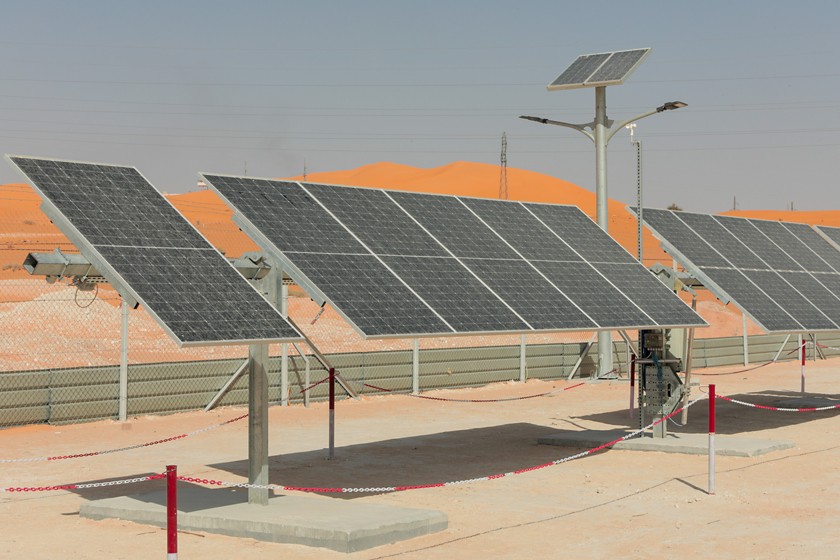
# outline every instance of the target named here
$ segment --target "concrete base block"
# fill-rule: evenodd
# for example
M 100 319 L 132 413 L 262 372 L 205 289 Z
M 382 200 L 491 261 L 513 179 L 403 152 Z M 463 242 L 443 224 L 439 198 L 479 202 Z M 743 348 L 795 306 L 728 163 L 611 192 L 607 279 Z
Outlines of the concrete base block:
M 433 510 L 413 509 L 316 496 L 283 495 L 270 498 L 268 506 L 248 505 L 246 493 L 229 489 L 209 489 L 192 485 L 179 486 L 179 507 L 178 520 L 179 530 L 200 531 L 272 542 L 297 544 L 350 553 L 447 529 L 449 519 L 445 513 Z M 88 502 L 81 506 L 80 516 L 97 520 L 113 518 L 164 527 L 166 523 L 165 491 L 157 491 L 133 496 L 124 496 Z
M 613 448 L 617 450 L 652 451 L 669 453 L 708 455 L 708 434 L 678 434 L 672 433 L 663 438 L 653 438 L 649 434 L 617 443 Z M 717 434 L 715 439 L 716 455 L 729 456 L 752 457 L 794 447 L 794 443 L 790 441 L 753 439 L 739 436 L 729 436 Z M 593 448 L 614 440 L 627 434 L 626 430 L 606 430 L 604 431 L 576 431 L 546 436 L 538 439 L 538 443 L 542 444 L 578 448 Z

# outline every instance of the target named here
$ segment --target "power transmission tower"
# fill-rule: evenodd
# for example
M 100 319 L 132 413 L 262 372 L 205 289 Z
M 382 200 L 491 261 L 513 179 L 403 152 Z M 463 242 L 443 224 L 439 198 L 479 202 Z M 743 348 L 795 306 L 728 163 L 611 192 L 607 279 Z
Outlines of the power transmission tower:
M 503 132 L 501 139 L 500 175 L 499 192 L 499 199 L 508 199 L 509 194 L 508 191 L 507 168 L 507 143 L 506 132 Z

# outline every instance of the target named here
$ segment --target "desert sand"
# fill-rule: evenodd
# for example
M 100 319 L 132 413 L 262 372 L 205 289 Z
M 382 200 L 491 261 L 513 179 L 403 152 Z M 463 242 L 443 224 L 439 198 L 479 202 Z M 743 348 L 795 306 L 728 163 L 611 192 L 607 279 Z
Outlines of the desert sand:
M 613 450 L 540 470 L 491 481 L 389 494 L 335 494 L 311 497 L 317 500 L 343 500 L 441 510 L 449 515 L 449 529 L 435 534 L 351 554 L 193 532 L 179 533 L 181 558 L 412 559 L 597 559 L 608 558 L 835 559 L 840 549 L 840 470 L 840 449 L 835 438 L 840 429 L 840 412 L 790 413 L 759 410 L 718 401 L 717 436 L 792 440 L 796 447 L 756 458 L 717 457 L 716 496 L 707 495 L 707 457 Z M 270 482 L 281 485 L 363 487 L 453 481 L 504 473 L 572 455 L 581 450 L 538 445 L 535 438 L 561 430 L 590 430 L 628 426 L 627 382 L 598 382 L 543 398 L 488 404 L 447 403 L 400 396 L 365 397 L 360 401 L 341 400 L 337 405 L 336 460 L 326 461 L 327 411 L 326 403 L 270 409 Z M 141 492 L 163 487 L 159 481 L 89 490 L 0 494 L 0 519 L 4 520 L 1 558 L 147 559 L 165 557 L 166 535 L 162 529 L 117 520 L 95 521 L 79 518 L 79 506 L 86 500 Z M 237 422 L 214 431 L 162 445 L 75 460 L 0 464 L 0 487 L 37 486 L 122 479 L 162 472 L 167 464 L 176 464 L 181 475 L 235 482 L 247 480 L 247 424 Z M 243 408 L 211 411 L 64 426 L 32 426 L 2 430 L 0 459 L 69 454 L 127 446 L 187 432 L 241 415 Z M 799 392 L 799 367 L 789 361 L 744 374 L 711 376 L 738 368 L 702 370 L 701 383 L 715 382 L 719 393 L 766 405 Z M 487 399 L 530 395 L 568 386 L 563 382 L 528 381 L 430 393 L 442 397 Z M 808 364 L 808 390 L 840 397 L 836 373 L 840 359 Z M 707 430 L 707 400 L 692 406 L 687 427 L 669 429 L 704 434 Z

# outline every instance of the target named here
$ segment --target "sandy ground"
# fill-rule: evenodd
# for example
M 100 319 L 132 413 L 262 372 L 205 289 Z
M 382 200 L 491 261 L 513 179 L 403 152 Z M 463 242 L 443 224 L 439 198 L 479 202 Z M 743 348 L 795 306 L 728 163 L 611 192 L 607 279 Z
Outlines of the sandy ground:
M 327 550 L 188 532 L 180 534 L 180 556 L 186 558 L 409 559 L 536 558 L 837 558 L 840 553 L 840 441 L 840 412 L 787 413 L 758 410 L 718 401 L 718 434 L 795 441 L 795 448 L 756 458 L 717 458 L 717 495 L 707 496 L 707 457 L 611 450 L 543 470 L 487 482 L 382 495 L 337 495 L 313 497 L 437 509 L 449 514 L 449 528 L 443 532 L 348 555 Z M 516 470 L 573 454 L 579 450 L 537 445 L 536 438 L 554 431 L 612 428 L 627 423 L 628 385 L 622 381 L 590 384 L 549 397 L 492 404 L 445 403 L 402 396 L 385 396 L 338 402 L 337 460 L 325 461 L 327 407 L 323 404 L 271 409 L 271 482 L 288 485 L 339 486 L 376 486 L 460 480 Z M 162 559 L 166 542 L 164 530 L 127 522 L 82 520 L 77 513 L 83 501 L 162 487 L 156 482 L 76 492 L 0 493 L 0 558 Z M 162 471 L 167 463 L 178 464 L 180 474 L 234 481 L 243 481 L 247 471 L 247 425 L 241 421 L 201 435 L 138 450 L 67 461 L 0 464 L 0 487 L 36 486 L 117 479 Z M 31 426 L 0 431 L 1 458 L 48 456 L 120 447 L 194 430 L 242 414 L 241 407 L 222 410 L 65 426 Z M 796 396 L 799 388 L 799 365 L 783 363 L 745 373 L 710 377 L 736 368 L 703 370 L 702 383 L 716 382 L 719 393 L 769 405 L 781 397 Z M 435 392 L 436 396 L 490 398 L 529 395 L 567 386 L 566 382 L 528 381 L 467 390 Z M 808 391 L 840 397 L 837 373 L 840 359 L 808 363 Z M 706 433 L 708 405 L 703 400 L 692 408 L 686 432 Z

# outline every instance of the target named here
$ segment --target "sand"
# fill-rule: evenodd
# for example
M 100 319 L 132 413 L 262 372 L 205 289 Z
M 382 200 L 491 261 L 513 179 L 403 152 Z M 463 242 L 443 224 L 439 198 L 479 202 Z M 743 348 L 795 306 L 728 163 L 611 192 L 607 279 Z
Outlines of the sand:
M 716 496 L 707 495 L 707 457 L 613 450 L 550 468 L 488 482 L 383 495 L 329 495 L 317 499 L 339 499 L 442 510 L 449 515 L 449 528 L 443 532 L 348 555 L 321 549 L 266 543 L 193 532 L 180 533 L 180 557 L 255 559 L 276 558 L 369 560 L 394 557 L 410 559 L 689 558 L 785 558 L 834 559 L 840 549 L 840 469 L 840 413 L 772 413 L 718 402 L 717 434 L 795 441 L 796 448 L 757 458 L 717 457 Z M 578 450 L 536 445 L 536 438 L 559 430 L 605 429 L 626 424 L 628 384 L 620 382 L 590 384 L 549 397 L 492 404 L 455 404 L 398 396 L 369 397 L 337 403 L 337 460 L 325 461 L 327 409 L 324 404 L 271 409 L 271 483 L 288 485 L 357 486 L 434 483 L 507 472 L 575 454 Z M 156 482 L 74 492 L 0 493 L 0 517 L 3 521 L 0 558 L 148 559 L 165 556 L 166 537 L 162 529 L 115 520 L 91 521 L 77 516 L 83 501 L 159 488 Z M 247 475 L 247 426 L 239 422 L 198 436 L 127 452 L 67 461 L 0 464 L 0 486 L 35 486 L 116 479 L 161 472 L 167 463 L 177 464 L 182 475 L 241 482 Z M 241 407 L 220 410 L 66 426 L 31 426 L 0 431 L 1 458 L 66 454 L 131 445 L 193 430 L 242 414 Z M 701 378 L 702 383 L 716 382 L 719 393 L 766 405 L 799 390 L 799 367 L 785 362 L 744 374 Z M 481 399 L 530 395 L 567 385 L 529 380 L 528 384 L 504 383 L 476 389 L 434 392 L 438 396 Z M 808 390 L 840 397 L 836 374 L 840 359 L 808 363 Z M 693 406 L 686 431 L 706 433 L 706 401 Z M 729 367 L 701 373 L 733 371 Z

